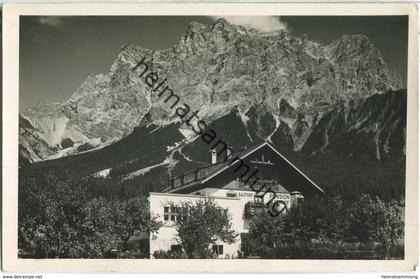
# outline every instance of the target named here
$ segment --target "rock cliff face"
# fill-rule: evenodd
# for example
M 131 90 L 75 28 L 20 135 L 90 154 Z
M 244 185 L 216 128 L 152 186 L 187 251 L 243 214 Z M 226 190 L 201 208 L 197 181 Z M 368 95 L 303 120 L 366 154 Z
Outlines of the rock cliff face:
M 338 105 L 327 113 L 322 118 L 312 132 L 302 149 L 305 152 L 315 152 L 332 151 L 338 154 L 346 156 L 363 156 L 378 160 L 384 160 L 392 158 L 400 158 L 405 155 L 406 113 L 406 105 L 407 99 L 406 92 L 401 90 L 397 92 L 390 92 L 386 94 L 377 94 L 365 99 L 355 101 L 351 100 Z
M 262 33 L 231 24 L 220 18 L 212 26 L 193 22 L 179 42 L 170 49 L 150 50 L 135 46 L 124 46 L 108 73 L 89 77 L 66 102 L 53 104 L 44 103 L 22 113 L 20 124 L 20 157 L 23 161 L 32 162 L 78 153 L 87 150 L 79 147 L 89 144 L 89 148 L 99 148 L 121 139 L 133 132 L 134 128 L 149 125 L 162 129 L 178 121 L 175 110 L 162 102 L 139 75 L 142 71 L 132 71 L 136 64 L 144 58 L 150 67 L 149 71 L 157 73 L 160 79 L 167 79 L 166 83 L 180 98 L 181 102 L 189 105 L 192 111 L 198 110 L 200 118 L 210 123 L 223 119 L 232 113 L 246 138 L 238 141 L 248 145 L 260 140 L 268 140 L 284 149 L 312 152 L 342 149 L 338 142 L 352 133 L 366 132 L 366 137 L 373 140 L 379 151 L 373 150 L 381 159 L 392 150 L 395 142 L 401 145 L 401 127 L 405 129 L 405 116 L 402 102 L 397 101 L 404 93 L 383 94 L 401 88 L 400 78 L 388 69 L 379 52 L 364 35 L 346 35 L 328 45 L 310 41 L 305 37 L 296 37 L 284 30 L 270 33 Z M 74 142 L 73 146 L 63 145 L 63 141 Z M 384 115 L 388 111 L 394 111 L 393 116 Z M 358 127 L 352 132 L 348 130 L 350 126 Z M 381 108 L 376 102 L 387 106 Z M 398 146 L 395 152 L 402 152 Z M 189 137 L 186 144 L 192 141 Z

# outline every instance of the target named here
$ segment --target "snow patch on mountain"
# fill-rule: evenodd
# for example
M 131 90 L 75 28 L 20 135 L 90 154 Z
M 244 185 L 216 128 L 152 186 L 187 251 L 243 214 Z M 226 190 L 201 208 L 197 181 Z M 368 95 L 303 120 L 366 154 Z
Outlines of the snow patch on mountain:
M 272 115 L 275 120 L 275 129 L 268 135 L 267 140 L 272 143 L 272 139 L 271 138 L 275 132 L 276 132 L 279 127 L 281 122 L 280 117 L 279 115 L 273 113 Z
M 109 169 L 106 169 L 99 171 L 92 175 L 95 177 L 100 178 L 107 178 L 109 176 L 111 169 L 112 168 L 107 168 Z

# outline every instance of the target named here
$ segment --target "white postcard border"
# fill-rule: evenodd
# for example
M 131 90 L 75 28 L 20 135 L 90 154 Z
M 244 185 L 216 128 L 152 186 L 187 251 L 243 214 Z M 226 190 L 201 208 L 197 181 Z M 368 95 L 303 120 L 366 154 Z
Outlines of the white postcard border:
M 418 81 L 417 8 L 415 4 L 276 4 L 269 3 L 251 4 L 234 3 L 216 4 L 186 4 L 176 3 L 174 4 L 4 4 L 3 9 L 3 158 L 3 221 L 2 242 L 3 270 L 8 271 L 33 272 L 186 272 L 306 272 L 392 271 L 409 271 L 414 269 L 418 262 L 418 99 Z M 200 260 L 96 259 L 18 259 L 17 250 L 18 134 L 19 90 L 19 15 L 281 15 L 357 15 L 361 16 L 376 15 L 409 15 L 409 40 L 407 90 L 407 116 L 406 169 L 405 260 L 255 260 L 247 259 L 225 260 Z

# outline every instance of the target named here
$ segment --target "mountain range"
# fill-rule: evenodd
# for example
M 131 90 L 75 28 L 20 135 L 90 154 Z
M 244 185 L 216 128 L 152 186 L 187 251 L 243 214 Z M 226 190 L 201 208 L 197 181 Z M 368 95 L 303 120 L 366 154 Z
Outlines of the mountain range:
M 346 35 L 328 44 L 311 41 L 305 36 L 295 36 L 286 30 L 265 33 L 231 24 L 219 18 L 213 25 L 192 22 L 178 43 L 169 49 L 153 50 L 131 45 L 123 46 L 108 73 L 88 76 L 71 97 L 63 103 L 42 102 L 19 114 L 19 163 L 22 168 L 76 169 L 82 176 L 113 177 L 123 181 L 141 179 L 164 184 L 168 178 L 210 162 L 209 147 L 180 120 L 173 109 L 158 98 L 133 69 L 145 56 L 150 60 L 151 69 L 167 79 L 167 85 L 203 119 L 237 152 L 263 141 L 268 141 L 280 151 L 304 153 L 310 156 L 321 153 L 331 152 L 343 158 L 366 158 L 379 161 L 405 158 L 406 92 L 397 73 L 389 69 L 378 51 L 368 38 L 362 35 Z

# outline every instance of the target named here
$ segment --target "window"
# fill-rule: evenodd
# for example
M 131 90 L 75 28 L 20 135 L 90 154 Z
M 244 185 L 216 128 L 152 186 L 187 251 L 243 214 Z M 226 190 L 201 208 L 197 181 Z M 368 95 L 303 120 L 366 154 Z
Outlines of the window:
M 263 196 L 261 196 L 255 195 L 254 198 L 254 203 L 257 204 L 262 204 L 264 203 Z
M 213 245 L 212 250 L 214 254 L 218 255 L 222 255 L 223 253 L 223 245 Z
M 234 191 L 228 191 L 226 195 L 228 196 L 226 197 L 236 198 L 237 197 L 237 193 Z
M 164 206 L 164 220 L 167 221 L 176 221 L 177 219 L 177 208 L 173 206 Z

